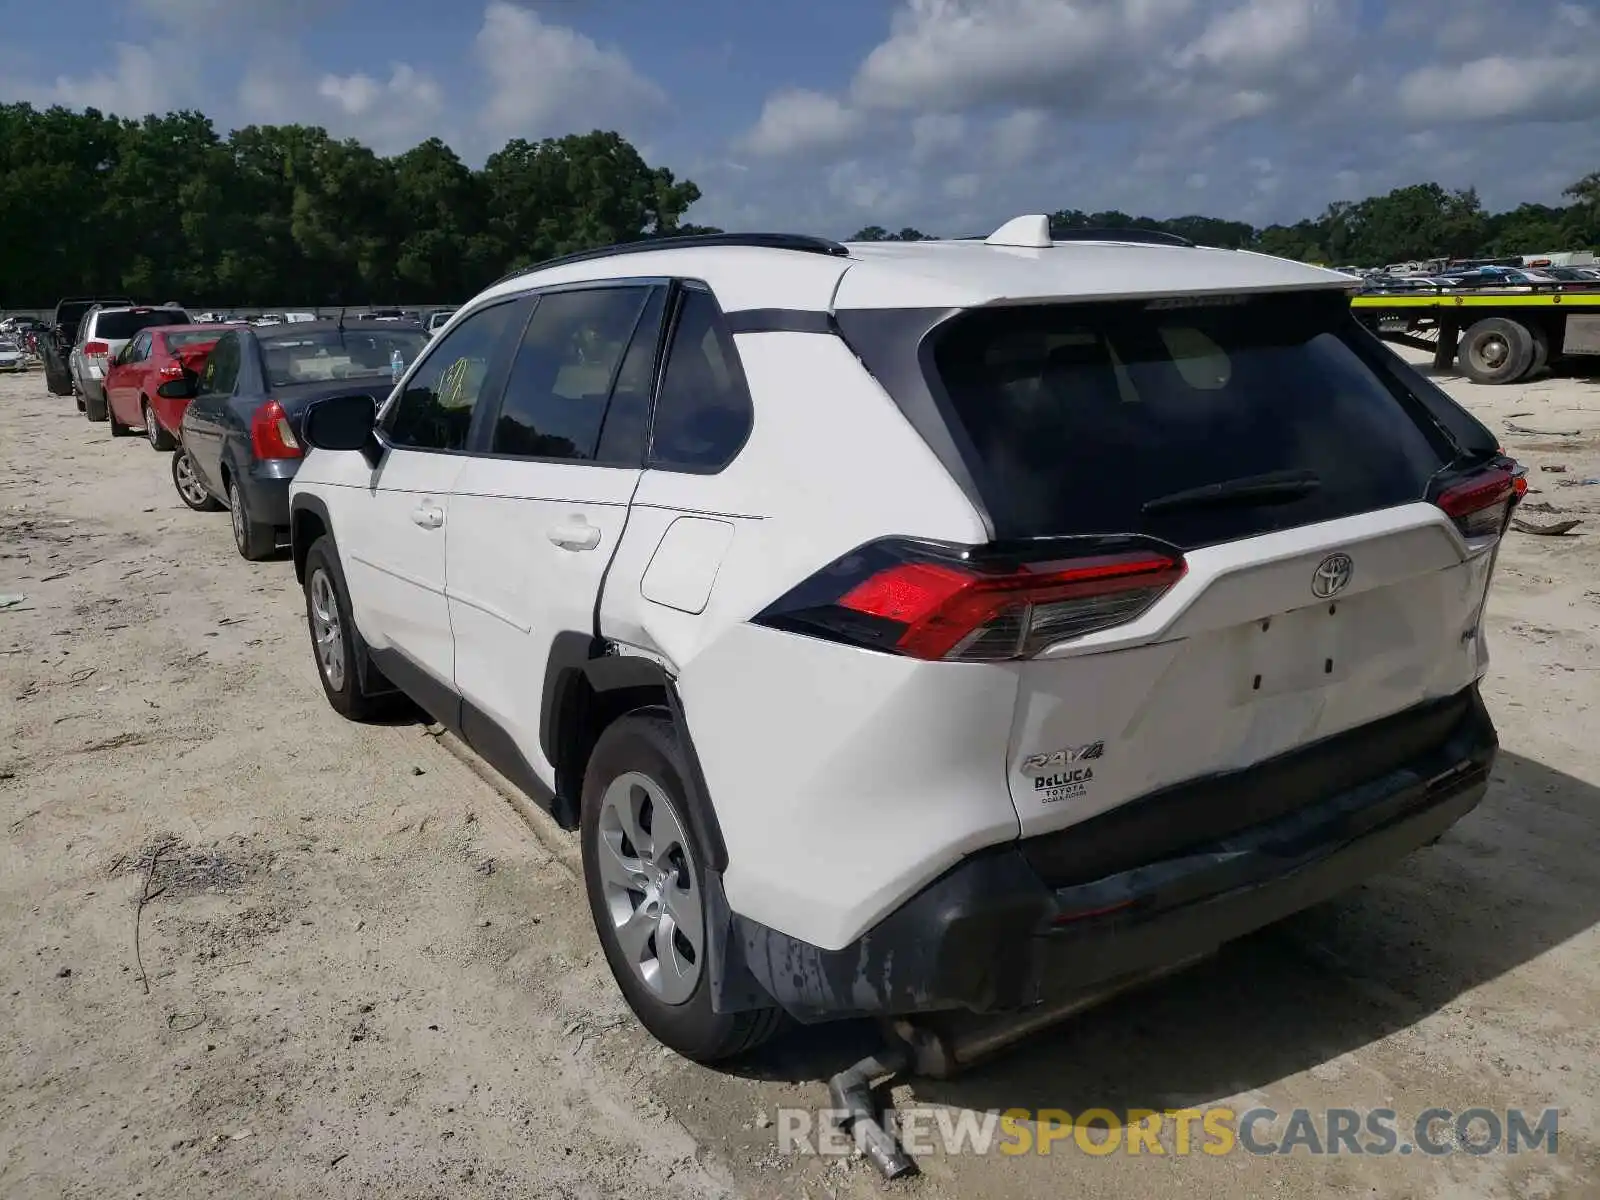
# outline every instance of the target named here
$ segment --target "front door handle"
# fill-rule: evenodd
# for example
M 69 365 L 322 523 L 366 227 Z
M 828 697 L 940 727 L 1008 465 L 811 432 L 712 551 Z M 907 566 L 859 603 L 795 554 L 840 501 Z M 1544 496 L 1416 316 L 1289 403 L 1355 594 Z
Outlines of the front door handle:
M 580 516 L 574 516 L 556 524 L 548 530 L 548 536 L 551 542 L 565 549 L 576 551 L 592 550 L 598 546 L 601 539 L 601 530 Z
M 444 520 L 444 514 L 442 509 L 436 506 L 422 504 L 412 511 L 412 520 L 419 526 L 430 529 L 440 527 Z

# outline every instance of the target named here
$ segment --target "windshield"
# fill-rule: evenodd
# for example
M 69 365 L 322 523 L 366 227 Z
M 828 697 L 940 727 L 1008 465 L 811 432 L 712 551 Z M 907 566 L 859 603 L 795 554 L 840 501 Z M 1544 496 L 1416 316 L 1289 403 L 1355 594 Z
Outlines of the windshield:
M 119 340 L 130 339 L 143 329 L 158 326 L 190 323 L 187 312 L 177 309 L 153 309 L 149 310 L 102 311 L 96 314 L 93 332 L 96 339 Z
M 347 379 L 372 379 L 390 376 L 392 369 L 392 355 L 398 350 L 402 368 L 409 365 L 427 344 L 428 338 L 421 331 L 393 330 L 332 330 L 295 334 L 284 326 L 284 332 L 259 336 L 267 378 L 270 385 L 279 386 Z
M 975 473 L 1001 536 L 1026 538 L 1098 533 L 1142 533 L 1189 548 L 1416 501 L 1449 454 L 1363 354 L 1342 292 L 1323 297 L 1272 296 L 1241 303 L 1162 308 L 1129 303 L 979 309 L 953 320 L 935 342 L 933 362 L 977 461 Z M 1150 503 L 1214 485 L 1236 487 L 1248 504 Z

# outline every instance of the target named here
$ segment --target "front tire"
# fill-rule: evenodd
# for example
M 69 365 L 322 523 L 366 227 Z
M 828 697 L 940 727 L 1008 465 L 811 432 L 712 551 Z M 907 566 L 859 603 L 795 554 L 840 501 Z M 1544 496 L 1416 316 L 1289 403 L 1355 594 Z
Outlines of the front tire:
M 252 520 L 245 501 L 243 492 L 236 480 L 230 479 L 228 483 L 228 505 L 236 546 L 242 557 L 249 561 L 260 561 L 273 557 L 277 548 L 276 530 L 273 526 L 261 524 Z
M 314 657 L 326 697 L 333 709 L 352 721 L 364 721 L 386 713 L 393 692 L 373 693 L 367 686 L 373 677 L 382 680 L 368 662 L 366 646 L 352 619 L 347 589 L 339 562 L 337 548 L 331 536 L 325 534 L 314 541 L 306 556 L 304 589 L 308 625 Z
M 146 438 L 153 449 L 159 452 L 172 451 L 176 446 L 176 441 L 172 436 L 160 423 L 150 402 L 146 397 L 141 401 Z
M 598 937 L 616 983 L 637 1018 L 658 1041 L 694 1061 L 711 1063 L 739 1055 L 767 1041 L 783 1024 L 779 1008 L 720 1014 L 712 1006 L 703 870 L 685 822 L 686 760 L 672 721 L 660 710 L 647 710 L 618 719 L 602 733 L 591 756 L 583 783 L 580 834 L 586 891 Z
M 211 496 L 200 481 L 186 450 L 180 446 L 172 454 L 171 471 L 174 486 L 183 502 L 192 510 L 204 512 L 221 511 L 224 506 Z

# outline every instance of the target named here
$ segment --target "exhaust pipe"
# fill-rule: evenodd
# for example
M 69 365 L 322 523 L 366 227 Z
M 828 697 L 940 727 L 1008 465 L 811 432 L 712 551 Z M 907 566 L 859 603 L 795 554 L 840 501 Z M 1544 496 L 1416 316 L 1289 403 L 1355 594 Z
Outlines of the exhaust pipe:
M 913 1170 L 914 1164 L 879 1120 L 872 1096 L 874 1082 L 906 1071 L 912 1060 L 904 1045 L 892 1042 L 879 1054 L 867 1057 L 829 1079 L 828 1088 L 832 1107 L 844 1113 L 841 1128 L 853 1133 L 864 1154 L 884 1179 L 893 1180 Z
M 854 1132 L 859 1147 L 886 1181 L 913 1171 L 915 1165 L 878 1118 L 872 1095 L 874 1082 L 907 1072 L 934 1079 L 947 1079 L 986 1058 L 1073 1015 L 1104 1002 L 1121 993 L 1185 969 L 1213 955 L 1210 949 L 1158 970 L 1127 976 L 1095 991 L 1081 993 L 1019 1013 L 980 1017 L 965 1013 L 936 1014 L 896 1020 L 886 1028 L 886 1048 L 832 1077 L 828 1085 L 832 1107 L 845 1114 L 840 1127 Z
M 1185 970 L 1215 953 L 1208 950 L 1156 970 L 1123 977 L 1093 991 L 1073 994 L 1022 1012 L 985 1016 L 956 1012 L 900 1020 L 894 1023 L 894 1035 L 908 1048 L 915 1074 L 937 1079 L 948 1078 L 1001 1051 L 1072 1016 L 1099 1005 L 1127 991 Z

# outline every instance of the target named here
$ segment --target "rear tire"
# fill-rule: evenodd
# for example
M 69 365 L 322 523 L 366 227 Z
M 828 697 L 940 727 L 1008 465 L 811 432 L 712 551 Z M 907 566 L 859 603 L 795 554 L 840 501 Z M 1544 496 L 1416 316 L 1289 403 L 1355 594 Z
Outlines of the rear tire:
M 207 492 L 195 472 L 185 449 L 180 446 L 172 454 L 171 471 L 174 486 L 186 506 L 195 511 L 206 512 L 220 511 L 225 507 Z
M 108 419 L 108 406 L 103 391 L 100 399 L 97 400 L 84 391 L 83 396 L 83 411 L 87 419 L 92 422 L 102 422 Z
M 580 838 L 586 891 L 595 927 L 613 977 L 632 1011 L 656 1040 L 696 1062 L 711 1063 L 745 1053 L 771 1038 L 785 1023 L 779 1008 L 720 1014 L 712 1006 L 703 869 L 684 820 L 687 764 L 672 721 L 659 710 L 646 710 L 620 718 L 603 731 L 591 756 L 582 787 Z
M 1495 317 L 1482 320 L 1469 327 L 1463 335 L 1458 348 L 1458 363 L 1463 374 L 1476 383 L 1495 385 L 1513 383 L 1528 371 L 1534 355 L 1534 337 L 1527 327 L 1513 320 Z
M 313 655 L 326 697 L 333 708 L 347 719 L 359 722 L 382 716 L 398 706 L 399 694 L 386 690 L 375 695 L 366 684 L 381 677 L 367 660 L 367 647 L 352 619 L 349 599 L 334 539 L 326 533 L 315 540 L 308 551 L 305 566 L 304 594 Z
M 153 449 L 159 452 L 172 451 L 176 446 L 176 442 L 170 433 L 160 424 L 149 398 L 141 398 L 141 404 L 143 413 L 146 438 Z
M 228 480 L 228 505 L 236 546 L 242 557 L 249 561 L 262 561 L 276 554 L 277 544 L 276 529 L 270 525 L 264 525 L 254 521 L 250 516 L 243 492 L 236 480 Z
M 110 426 L 110 430 L 112 438 L 122 438 L 132 436 L 135 432 L 133 427 L 122 423 L 118 418 L 108 399 L 106 405 L 107 420 Z

